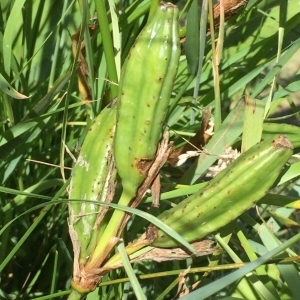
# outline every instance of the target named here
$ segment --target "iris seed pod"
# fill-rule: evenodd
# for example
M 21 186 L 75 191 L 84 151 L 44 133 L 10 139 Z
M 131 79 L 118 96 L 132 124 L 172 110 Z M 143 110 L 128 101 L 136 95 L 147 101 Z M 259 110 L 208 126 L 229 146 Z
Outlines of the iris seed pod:
M 69 199 L 82 199 L 82 202 L 74 201 L 69 201 L 69 222 L 70 234 L 76 235 L 74 238 L 79 240 L 80 251 L 79 255 L 80 259 L 80 263 L 84 263 L 94 247 L 97 239 L 98 231 L 95 227 L 95 223 L 99 214 L 102 209 L 106 209 L 96 203 L 88 202 L 83 200 L 106 201 L 107 194 L 111 192 L 111 185 L 114 185 L 116 174 L 116 170 L 113 157 L 113 139 L 115 130 L 116 118 L 116 105 L 112 104 L 102 110 L 98 117 L 94 121 L 89 130 L 80 151 L 80 154 L 73 169 L 71 182 L 69 192 Z
M 115 159 L 118 173 L 122 180 L 122 184 L 124 192 L 130 198 L 134 197 L 138 187 L 144 179 L 155 155 L 159 139 L 161 135 L 164 121 L 168 106 L 179 61 L 180 51 L 178 21 L 178 8 L 171 3 L 160 2 L 159 6 L 136 40 L 126 60 L 122 69 L 118 99 L 117 124 L 114 143 Z M 126 200 L 123 204 L 127 205 Z
M 241 155 L 230 165 L 209 182 L 206 186 L 191 196 L 181 202 L 175 207 L 163 212 L 158 218 L 177 232 L 189 242 L 192 242 L 200 239 L 224 226 L 252 207 L 259 199 L 263 197 L 272 186 L 279 175 L 282 169 L 293 153 L 293 145 L 286 137 L 281 135 L 275 139 L 263 141 L 255 145 Z M 178 246 L 178 243 L 165 233 L 151 224 L 147 231 L 151 235 L 156 237 L 151 245 L 157 247 L 167 248 Z

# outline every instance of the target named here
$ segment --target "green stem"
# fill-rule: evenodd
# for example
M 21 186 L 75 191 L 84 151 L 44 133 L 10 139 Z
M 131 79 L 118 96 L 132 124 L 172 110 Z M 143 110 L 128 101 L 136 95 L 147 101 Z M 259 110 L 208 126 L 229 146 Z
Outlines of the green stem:
M 112 237 L 117 237 L 120 225 L 122 224 L 124 216 L 125 216 L 126 212 L 122 211 L 123 210 L 116 209 L 113 214 L 108 223 L 106 228 L 97 245 L 88 262 L 88 268 L 92 269 L 96 267 L 100 267 L 98 262 L 103 262 L 107 257 L 102 257 L 107 250 L 108 250 L 108 246 L 110 241 Z M 129 203 L 133 196 L 132 194 L 128 193 L 123 190 L 121 197 L 118 203 L 120 205 L 128 206 Z
M 85 299 L 83 298 L 87 295 L 85 294 L 79 293 L 78 291 L 72 288 L 71 291 L 71 292 L 68 297 L 68 300 L 78 300 Z
M 134 243 L 127 245 L 125 249 L 128 256 L 130 256 L 130 259 L 134 258 L 146 253 L 155 248 L 145 244 L 139 243 L 140 244 Z M 104 267 L 106 268 L 110 268 L 117 265 L 121 264 L 122 262 L 121 258 L 119 253 L 117 253 L 105 263 Z
M 96 0 L 95 2 L 97 14 L 98 14 L 99 26 L 102 38 L 104 52 L 107 64 L 109 80 L 115 83 L 118 83 L 118 78 L 117 73 L 114 56 L 114 49 L 110 31 L 109 24 L 107 17 L 106 9 L 105 5 L 104 0 Z M 118 86 L 112 83 L 110 87 L 111 91 L 111 99 L 114 99 L 118 94 Z

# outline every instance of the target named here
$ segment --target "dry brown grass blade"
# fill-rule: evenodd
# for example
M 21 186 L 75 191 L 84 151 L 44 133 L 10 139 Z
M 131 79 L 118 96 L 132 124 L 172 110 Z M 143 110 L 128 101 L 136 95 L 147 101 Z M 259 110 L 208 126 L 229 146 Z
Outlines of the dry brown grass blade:
M 239 8 L 240 8 L 248 2 L 248 0 L 224 0 L 224 6 L 225 20 L 227 20 L 234 16 L 234 14 L 236 14 Z M 214 21 L 215 27 L 218 27 L 220 19 L 220 3 L 217 3 L 214 7 L 213 11 Z
M 85 45 L 84 41 L 82 41 L 80 47 L 80 51 L 78 57 L 78 86 L 80 94 L 81 94 L 82 100 L 84 103 L 88 103 L 92 101 L 92 91 L 90 86 L 88 82 L 89 72 L 88 66 L 87 62 L 85 58 Z M 81 34 L 81 28 L 78 28 L 75 34 L 72 35 L 72 53 L 74 58 L 76 58 L 76 54 L 78 46 L 80 34 Z M 90 36 L 92 36 L 95 30 L 98 29 L 98 25 L 93 24 L 89 24 L 89 30 Z

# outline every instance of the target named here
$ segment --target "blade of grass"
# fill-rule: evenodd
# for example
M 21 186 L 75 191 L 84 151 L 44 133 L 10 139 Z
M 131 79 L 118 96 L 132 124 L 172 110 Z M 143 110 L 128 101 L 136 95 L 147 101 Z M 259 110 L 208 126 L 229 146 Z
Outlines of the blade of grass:
M 259 202 L 259 203 L 271 205 L 281 206 L 290 207 L 296 209 L 300 209 L 300 198 L 298 197 L 294 197 L 281 195 L 273 194 L 268 193 L 267 195 L 262 198 Z
M 263 128 L 263 119 L 265 108 L 265 103 L 260 100 L 251 98 L 246 96 L 245 101 L 245 112 L 243 130 L 242 139 L 242 143 L 241 152 L 244 152 L 257 143 L 260 142 L 262 134 Z
M 278 73 L 281 69 L 290 59 L 300 47 L 300 38 L 298 39 L 297 39 L 278 61 L 275 65 L 266 75 L 263 79 L 255 88 L 251 95 L 251 97 L 255 98 L 256 97 L 263 91 L 263 89 L 267 87 L 268 85 Z
M 62 45 L 66 45 L 66 34 L 64 30 L 66 27 L 66 18 L 63 18 L 66 16 L 68 7 L 68 1 L 64 0 L 63 5 L 62 14 L 62 22 L 56 25 L 59 27 L 57 27 L 55 36 L 58 36 L 58 39 L 56 40 L 55 47 L 53 55 L 53 59 L 49 78 L 48 91 L 52 88 L 55 81 L 55 77 L 57 72 L 58 72 L 57 68 L 59 64 L 59 53 L 62 49 Z
M 277 266 L 283 278 L 286 282 L 287 283 L 289 288 L 295 299 L 300 299 L 300 296 L 298 292 L 299 282 L 300 279 L 299 272 L 293 264 L 289 265 L 283 266 Z M 263 224 L 260 226 L 260 230 L 259 235 L 263 243 L 269 251 L 274 251 L 274 248 L 277 249 L 279 244 L 280 245 L 279 247 L 286 243 L 281 244 L 278 240 L 278 239 L 274 237 L 274 233 L 265 225 L 267 224 Z
M 36 184 L 25 189 L 22 193 L 24 195 L 20 195 L 18 190 L 15 190 L 15 193 L 18 194 L 16 197 L 9 202 L 3 207 L 1 207 L 1 212 L 0 214 L 5 214 L 12 209 L 22 205 L 27 201 L 29 197 L 32 198 L 36 198 L 37 197 L 41 199 L 45 199 L 49 200 L 50 197 L 46 197 L 44 198 L 39 196 L 38 192 L 39 193 L 50 188 L 62 186 L 64 182 L 60 179 L 49 179 L 51 180 L 41 181 Z M 2 190 L 2 187 L 0 187 L 0 192 L 7 192 L 7 190 Z
M 50 290 L 50 294 L 54 293 L 54 292 L 56 289 L 57 282 L 58 266 L 58 253 L 55 249 L 54 257 L 53 270 L 52 274 Z
M 185 51 L 187 63 L 187 66 L 189 74 L 193 75 L 197 72 L 199 64 L 199 43 L 200 39 L 199 32 L 199 20 L 198 5 L 198 1 L 196 0 L 192 0 L 187 15 L 187 26 L 186 24 L 187 30 L 186 32 Z
M 203 300 L 213 295 L 241 278 L 250 272 L 251 272 L 264 263 L 275 256 L 280 253 L 293 244 L 297 242 L 300 238 L 300 233 L 295 236 L 291 238 L 279 246 L 270 251 L 266 254 L 254 261 L 250 263 L 246 266 L 222 278 L 210 283 L 203 287 L 197 290 L 182 298 L 184 300 Z
M 115 52 L 115 63 L 118 81 L 119 83 L 121 71 L 121 45 L 120 30 L 118 21 L 118 17 L 115 4 L 113 0 L 109 0 L 108 2 L 109 4 L 111 17 L 112 27 L 113 45 Z
M 278 63 L 280 57 L 282 52 L 284 33 L 284 28 L 286 23 L 287 11 L 287 2 L 288 1 L 284 0 L 280 2 L 280 10 L 278 36 L 278 44 L 276 62 Z M 272 82 L 270 91 L 269 96 L 267 100 L 265 109 L 264 118 L 267 116 L 270 108 L 273 95 L 275 88 L 276 82 L 276 78 L 274 77 Z
M 208 0 L 203 0 L 202 4 L 200 21 L 199 38 L 199 46 L 197 46 L 197 49 L 199 49 L 198 60 L 198 64 L 197 69 L 194 70 L 198 72 L 197 73 L 195 79 L 193 95 L 194 99 L 196 99 L 199 93 L 200 84 L 200 80 L 202 72 L 204 58 L 206 37 L 207 16 L 208 12 Z M 190 123 L 194 124 L 195 115 L 194 111 L 192 111 Z M 194 100 L 195 105 L 196 101 Z
M 293 180 L 298 179 L 300 175 L 300 162 L 296 162 L 292 164 L 288 167 L 288 168 L 284 174 L 281 178 L 278 184 L 279 185 L 280 185 L 289 181 L 290 183 Z
M 275 299 L 280 300 L 280 297 L 277 292 L 275 287 L 272 282 L 268 276 L 268 274 L 266 271 L 264 266 L 261 266 L 256 269 L 256 272 L 260 279 L 266 287 L 267 289 L 271 294 L 271 296 L 267 296 Z M 251 246 L 251 245 L 248 241 L 242 230 L 237 230 L 237 235 L 240 241 L 241 245 L 245 251 L 251 262 L 258 258 L 254 250 Z
M 113 43 L 111 37 L 107 15 L 104 0 L 97 0 L 99 1 L 95 1 L 96 10 L 98 15 L 99 25 L 100 30 L 103 43 L 103 47 L 106 60 L 107 63 L 108 75 L 109 80 L 115 83 L 118 83 L 118 79 L 117 70 L 115 62 L 114 53 Z M 112 84 L 110 86 L 111 93 L 110 98 L 111 100 L 115 98 L 117 96 L 118 92 L 118 88 L 116 85 Z
M 135 297 L 139 300 L 145 300 L 147 299 L 143 292 L 141 287 L 138 281 L 133 269 L 132 268 L 125 249 L 123 240 L 121 240 L 118 245 L 117 248 L 123 263 L 124 267 L 129 279 L 133 289 L 135 293 Z
M 3 55 L 5 58 L 3 61 L 4 65 L 4 69 L 5 73 L 9 75 L 10 74 L 11 66 L 11 60 L 13 56 L 12 51 L 14 40 L 17 34 L 17 32 L 21 26 L 21 25 L 22 24 L 18 22 L 23 18 L 20 17 L 24 4 L 27 0 L 15 0 L 8 18 L 5 28 L 5 31 L 3 37 Z M 15 21 L 18 20 L 17 22 Z
M 3 76 L 4 75 L 0 74 L 0 89 L 5 93 L 13 98 L 18 99 L 26 99 L 29 97 L 20 93 L 11 86 L 6 80 Z

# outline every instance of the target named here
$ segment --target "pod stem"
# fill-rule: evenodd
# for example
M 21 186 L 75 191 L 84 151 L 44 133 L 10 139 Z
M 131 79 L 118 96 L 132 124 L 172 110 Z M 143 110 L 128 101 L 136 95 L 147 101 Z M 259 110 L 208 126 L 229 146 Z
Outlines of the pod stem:
M 68 297 L 68 300 L 80 300 L 85 298 L 86 297 L 86 293 L 81 293 L 76 290 L 77 289 L 72 288 L 71 291 L 71 292 Z
M 153 247 L 149 247 L 150 243 L 151 245 L 151 240 L 148 240 L 146 234 L 143 234 L 138 240 L 127 246 L 126 247 L 126 252 L 128 256 L 136 253 L 140 250 L 146 247 L 150 248 L 145 250 L 143 253 L 147 252 L 153 249 Z M 122 263 L 121 258 L 119 253 L 118 253 L 111 258 L 105 263 L 104 268 L 113 268 L 113 267 Z
M 106 228 L 87 264 L 88 266 L 97 267 L 107 258 L 105 254 L 110 252 L 115 245 L 115 242 L 117 242 L 117 238 L 114 242 L 113 238 L 119 237 L 124 226 L 126 222 L 124 219 L 127 214 L 126 212 L 118 209 L 116 209 L 108 223 Z M 118 204 L 127 206 L 135 195 L 130 194 L 125 191 L 123 191 Z

